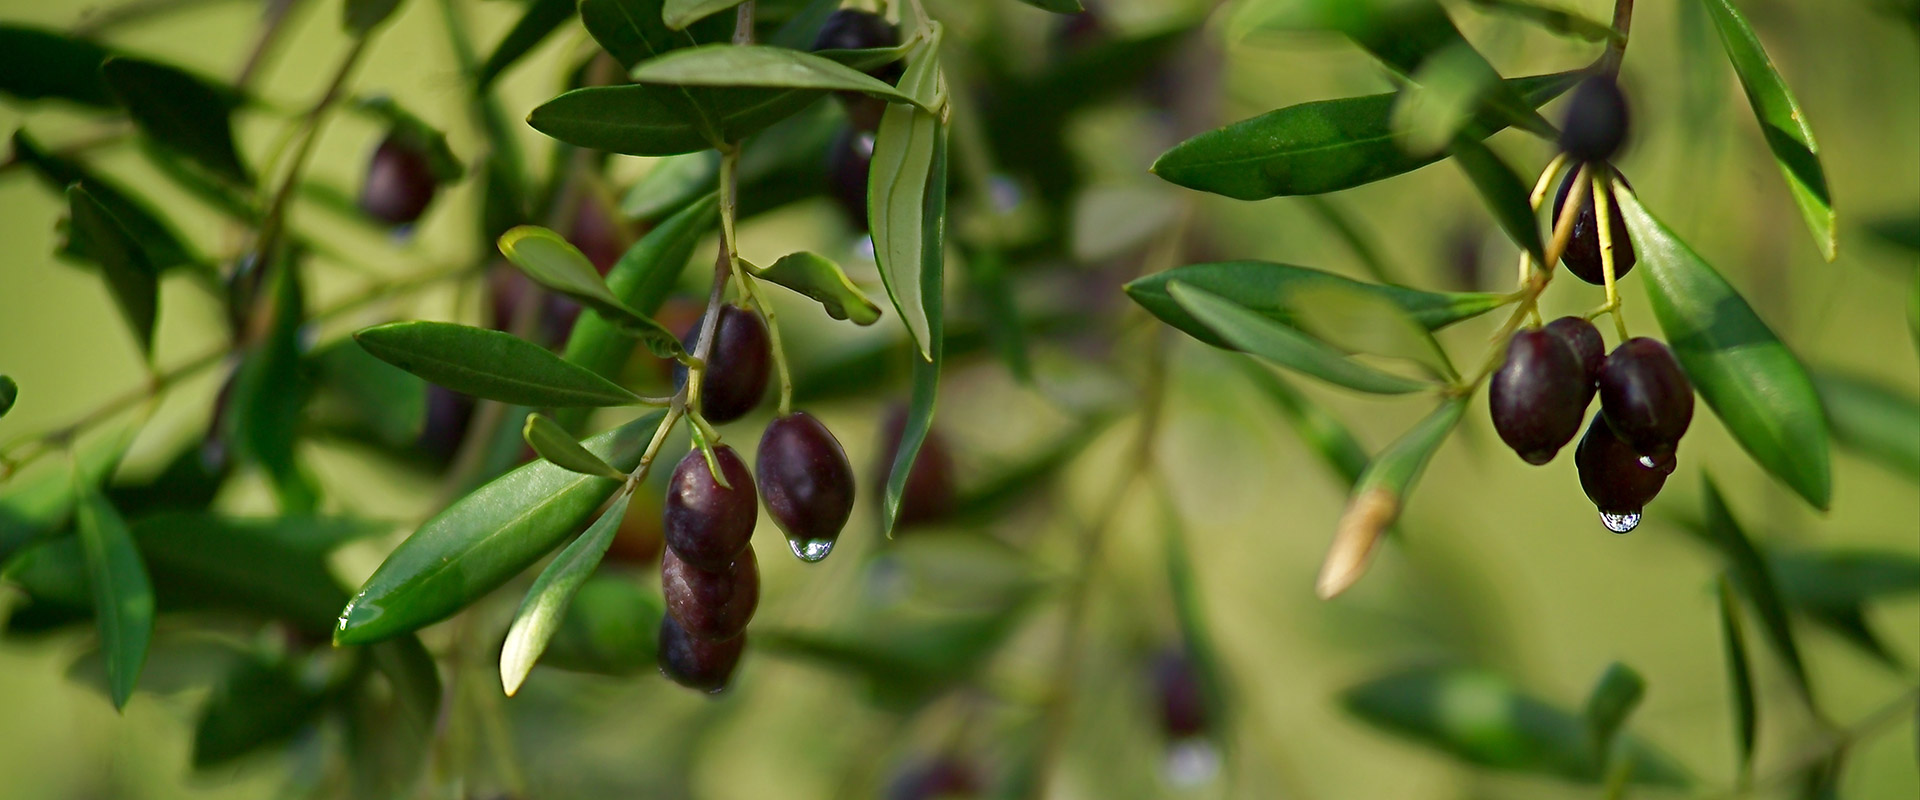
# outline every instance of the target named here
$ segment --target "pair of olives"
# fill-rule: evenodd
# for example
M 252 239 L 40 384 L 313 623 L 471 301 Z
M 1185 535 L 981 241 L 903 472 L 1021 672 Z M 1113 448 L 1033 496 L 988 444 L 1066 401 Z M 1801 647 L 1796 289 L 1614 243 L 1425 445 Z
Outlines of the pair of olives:
M 1655 338 L 1639 337 L 1624 341 L 1608 355 L 1598 329 L 1581 317 L 1562 317 L 1543 327 L 1516 332 L 1509 343 L 1506 358 L 1490 383 L 1490 408 L 1494 426 L 1504 442 L 1530 464 L 1544 465 L 1578 433 L 1587 407 L 1597 393 L 1602 407 L 1588 428 L 1575 454 L 1581 485 L 1609 528 L 1623 534 L 1637 524 L 1643 506 L 1654 498 L 1676 466 L 1675 451 L 1693 416 L 1694 402 L 1691 383 L 1670 350 Z

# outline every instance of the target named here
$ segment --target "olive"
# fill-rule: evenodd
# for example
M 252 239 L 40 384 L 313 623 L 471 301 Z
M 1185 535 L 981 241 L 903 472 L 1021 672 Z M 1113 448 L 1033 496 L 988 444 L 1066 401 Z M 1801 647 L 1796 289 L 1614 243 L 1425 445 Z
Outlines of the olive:
M 852 468 L 842 446 L 823 424 L 806 412 L 795 412 L 770 422 L 763 433 L 756 456 L 759 493 L 770 515 L 790 540 L 811 548 L 837 538 L 851 514 L 855 500 L 855 481 Z
M 890 48 L 900 44 L 896 29 L 881 16 L 868 12 L 851 9 L 842 9 L 831 14 L 823 24 L 812 45 L 812 50 Z M 839 91 L 834 93 L 857 130 L 876 131 L 886 106 L 885 102 L 859 92 Z M 902 63 L 895 60 L 866 73 L 890 86 L 898 81 L 904 70 Z
M 428 156 L 422 149 L 411 145 L 398 137 L 390 135 L 379 144 L 369 162 L 367 173 L 359 199 L 359 207 L 372 218 L 392 226 L 411 224 L 420 218 L 435 196 L 437 184 Z
M 590 197 L 582 197 L 578 202 L 571 227 L 567 238 L 594 266 L 601 275 L 606 275 L 626 250 L 624 241 L 631 234 L 606 205 Z
M 1617 152 L 1628 134 L 1630 117 L 1627 101 L 1616 80 L 1607 75 L 1592 75 L 1582 80 L 1573 90 L 1559 138 L 1560 149 L 1573 158 L 1586 163 L 1605 162 Z
M 1590 387 L 1596 385 L 1606 358 L 1606 352 L 1604 340 L 1598 329 L 1587 320 L 1577 316 L 1568 316 L 1554 320 L 1542 328 L 1561 340 L 1571 348 L 1581 362 Z
M 719 693 L 725 689 L 740 659 L 747 638 L 744 634 L 726 640 L 707 640 L 692 637 L 669 615 L 663 615 L 658 632 L 658 664 L 663 675 L 683 686 L 711 693 Z
M 907 476 L 894 526 L 896 530 L 940 522 L 953 514 L 956 499 L 954 469 L 952 458 L 944 438 L 937 429 L 930 428 Z M 883 425 L 881 455 L 872 486 L 879 487 L 874 493 L 878 502 L 884 503 L 885 489 L 900 447 L 908 414 L 904 407 L 894 407 Z
M 827 155 L 826 170 L 828 193 L 842 211 L 849 226 L 857 231 L 866 232 L 869 227 L 867 203 L 868 183 L 875 140 L 872 134 L 849 127 L 841 130 L 832 143 Z
M 664 539 L 668 548 L 682 560 L 693 566 L 713 571 L 724 571 L 749 546 L 758 511 L 753 478 L 745 465 L 730 446 L 722 445 L 713 448 L 716 462 L 732 488 L 721 487 L 716 481 L 700 449 L 691 450 L 677 465 L 669 484 L 663 518 Z
M 1208 726 L 1204 695 L 1197 670 L 1184 649 L 1174 646 L 1165 650 L 1156 657 L 1153 664 L 1153 682 L 1162 729 L 1169 739 L 1185 739 L 1203 734 Z
M 771 356 L 770 336 L 764 323 L 757 314 L 731 305 L 723 305 L 713 333 L 714 339 L 707 354 L 706 369 L 699 396 L 699 411 L 711 423 L 726 423 L 742 417 L 762 401 L 769 379 Z M 698 339 L 706 318 L 703 314 L 682 337 L 682 345 L 690 353 L 697 352 Z M 685 366 L 675 366 L 675 385 L 683 385 L 686 378 Z
M 946 755 L 911 762 L 897 772 L 889 785 L 885 797 L 889 800 L 937 800 L 941 798 L 977 797 L 983 790 L 982 782 L 973 766 L 954 756 Z
M 1589 197 L 1574 220 L 1568 241 L 1561 260 L 1575 276 L 1592 285 L 1604 285 L 1605 281 L 1597 221 L 1594 205 Z M 1610 202 L 1609 240 L 1613 247 L 1614 270 L 1616 279 L 1624 277 L 1636 263 L 1636 255 L 1631 241 L 1626 231 L 1626 224 L 1617 202 Z M 1577 171 L 1570 170 L 1562 182 L 1554 201 L 1554 223 L 1557 227 L 1561 211 L 1568 200 Z
M 1669 349 L 1658 340 L 1638 336 L 1623 343 L 1607 358 L 1598 382 L 1602 414 L 1617 435 L 1641 455 L 1658 457 L 1671 454 L 1690 424 L 1694 409 L 1694 399 L 1691 383 Z
M 716 640 L 732 638 L 744 631 L 757 606 L 759 583 L 756 559 L 752 547 L 747 547 L 725 570 L 709 571 L 689 565 L 670 550 L 663 555 L 661 563 L 661 578 L 666 610 L 687 634 L 698 639 Z
M 1655 498 L 1678 463 L 1673 456 L 1646 460 L 1616 435 L 1604 419 L 1596 416 L 1576 449 L 1575 459 L 1582 489 L 1600 512 L 1609 528 L 1621 533 L 1633 529 L 1646 503 Z
M 1526 461 L 1537 466 L 1545 464 L 1578 433 L 1585 409 L 1592 396 L 1592 386 L 1579 356 L 1562 339 L 1542 329 L 1516 331 L 1509 343 L 1504 363 L 1490 380 L 1489 405 L 1493 423 L 1502 440 Z

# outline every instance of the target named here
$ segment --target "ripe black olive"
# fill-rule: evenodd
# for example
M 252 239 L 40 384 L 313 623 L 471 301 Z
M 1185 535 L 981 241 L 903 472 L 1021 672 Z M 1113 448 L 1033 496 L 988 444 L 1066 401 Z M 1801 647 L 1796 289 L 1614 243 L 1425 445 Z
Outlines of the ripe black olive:
M 703 640 L 691 636 L 669 615 L 663 615 L 658 632 L 658 663 L 662 674 L 683 686 L 711 693 L 719 693 L 725 689 L 744 649 L 746 638 L 745 634 L 724 640 Z
M 825 556 L 850 516 L 855 500 L 855 481 L 851 465 L 840 443 L 817 419 L 802 411 L 773 420 L 765 429 L 756 456 L 759 491 L 769 513 L 788 538 L 798 556 L 809 561 Z
M 698 639 L 715 640 L 733 638 L 744 631 L 757 606 L 759 582 L 756 557 L 749 546 L 727 568 L 717 571 L 708 571 L 689 565 L 669 549 L 661 560 L 661 578 L 666 610 L 688 635 Z
M 826 168 L 828 194 L 842 211 L 850 227 L 857 231 L 866 232 L 869 227 L 867 203 L 868 184 L 875 139 L 871 133 L 847 127 L 837 134 L 828 152 Z
M 1616 436 L 1604 419 L 1596 416 L 1576 449 L 1575 460 L 1582 488 L 1601 514 L 1608 528 L 1618 533 L 1625 533 L 1637 525 L 1644 505 L 1657 496 L 1667 478 L 1678 464 L 1672 456 L 1644 461 L 1643 457 Z
M 952 514 L 956 500 L 954 468 L 951 455 L 943 437 L 937 429 L 930 429 L 907 475 L 895 524 L 896 530 L 941 522 Z M 880 452 L 882 456 L 877 466 L 874 495 L 879 502 L 884 503 L 885 488 L 900 446 L 908 413 L 904 407 L 894 407 L 883 426 Z
M 714 448 L 715 459 L 732 488 L 724 488 L 716 482 L 700 449 L 691 450 L 677 465 L 669 485 L 663 518 L 664 539 L 669 549 L 687 564 L 712 571 L 724 571 L 749 545 L 758 512 L 754 481 L 746 466 L 730 446 L 721 445 Z
M 1605 362 L 1606 352 L 1604 340 L 1597 328 L 1584 318 L 1576 316 L 1568 316 L 1554 320 L 1542 328 L 1568 345 L 1580 360 L 1591 389 L 1598 381 L 1600 371 Z
M 1589 196 L 1572 224 L 1569 241 L 1560 259 L 1575 276 L 1592 285 L 1605 285 L 1605 278 L 1595 208 Z M 1617 202 L 1610 202 L 1609 240 L 1612 246 L 1616 280 L 1625 276 L 1637 262 L 1633 245 L 1626 231 L 1626 224 Z M 1562 182 L 1553 204 L 1553 218 L 1556 227 L 1577 172 L 1570 170 Z M 1582 191 L 1591 192 L 1583 187 Z
M 437 185 L 427 153 L 390 135 L 380 143 L 369 162 L 367 174 L 359 198 L 359 207 L 372 218 L 393 226 L 406 225 L 418 220 L 435 197 Z
M 1672 453 L 1689 426 L 1695 408 L 1691 383 L 1669 349 L 1659 341 L 1640 336 L 1623 343 L 1607 358 L 1598 383 L 1602 414 L 1617 435 L 1641 455 L 1658 457 Z
M 843 8 L 829 16 L 814 40 L 812 50 L 889 48 L 899 45 L 898 33 L 883 17 L 864 11 Z M 835 93 L 856 129 L 867 131 L 876 130 L 886 107 L 885 102 L 858 92 L 840 91 Z M 897 83 L 904 70 L 902 62 L 896 60 L 868 72 L 870 76 L 890 85 Z
M 769 332 L 758 314 L 730 305 L 722 305 L 713 335 L 699 399 L 699 410 L 708 421 L 716 424 L 733 421 L 745 415 L 761 402 L 768 384 L 772 358 Z M 705 319 L 704 315 L 682 336 L 682 345 L 690 353 L 696 352 L 700 331 Z M 675 385 L 683 385 L 686 377 L 685 367 L 675 365 Z
M 1208 726 L 1205 699 L 1198 672 L 1191 660 L 1183 649 L 1176 647 L 1163 651 L 1156 657 L 1153 667 L 1153 680 L 1162 728 L 1168 739 L 1173 740 L 1187 738 L 1203 734 Z
M 1593 75 L 1583 80 L 1573 90 L 1559 138 L 1560 149 L 1580 162 L 1595 163 L 1607 161 L 1617 152 L 1628 134 L 1630 116 L 1626 99 L 1615 79 L 1604 75 Z
M 1493 424 L 1503 441 L 1530 464 L 1544 465 L 1578 433 L 1584 412 L 1592 394 L 1592 385 L 1578 354 L 1560 338 L 1542 329 L 1517 331 L 1510 341 L 1504 363 L 1490 380 L 1489 403 Z

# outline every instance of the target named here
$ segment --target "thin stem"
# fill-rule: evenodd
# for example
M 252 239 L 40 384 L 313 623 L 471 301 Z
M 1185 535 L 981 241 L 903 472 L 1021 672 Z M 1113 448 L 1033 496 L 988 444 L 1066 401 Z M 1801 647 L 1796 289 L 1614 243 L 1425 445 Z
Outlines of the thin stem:
M 235 86 L 244 90 L 252 81 L 278 42 L 295 7 L 300 4 L 300 0 L 283 0 L 269 5 L 268 14 L 247 58 L 235 79 Z
M 1618 33 L 1617 37 L 1610 39 L 1608 49 L 1602 60 L 1601 71 L 1609 78 L 1617 77 L 1628 41 L 1634 4 L 1634 0 L 1616 0 L 1615 4 L 1612 27 Z
M 783 417 L 791 412 L 793 383 L 775 310 L 757 279 L 746 270 L 742 270 L 736 275 L 755 306 L 764 318 L 768 327 L 772 354 L 780 389 L 778 412 Z
M 1612 315 L 1620 341 L 1625 342 L 1629 337 L 1619 298 L 1610 219 L 1612 215 L 1611 200 L 1606 185 L 1612 171 L 1603 167 L 1600 173 L 1592 177 L 1591 192 L 1595 212 L 1606 298 L 1604 309 Z
M 1554 273 L 1551 265 L 1557 263 L 1570 240 L 1574 220 L 1585 207 L 1589 193 L 1579 192 L 1570 194 L 1570 202 L 1561 210 L 1545 253 L 1547 268 L 1531 272 L 1512 299 L 1520 304 L 1493 337 L 1493 344 L 1481 369 L 1470 382 L 1451 387 L 1447 393 L 1457 396 L 1469 394 L 1494 371 L 1505 356 L 1507 340 L 1529 315 L 1537 312 L 1537 300 L 1550 283 Z M 1576 174 L 1574 182 L 1578 186 L 1589 179 L 1589 166 L 1583 165 Z M 1523 263 L 1531 258 L 1523 254 Z

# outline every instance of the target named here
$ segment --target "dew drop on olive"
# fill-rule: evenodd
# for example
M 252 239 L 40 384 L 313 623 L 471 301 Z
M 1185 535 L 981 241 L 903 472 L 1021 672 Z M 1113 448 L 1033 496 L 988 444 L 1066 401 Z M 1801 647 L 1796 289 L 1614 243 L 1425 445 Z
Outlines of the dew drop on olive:
M 1575 276 L 1592 285 L 1605 285 L 1605 278 L 1595 208 L 1589 195 L 1573 223 L 1569 240 L 1560 260 Z M 1609 237 L 1612 245 L 1616 280 L 1625 276 L 1638 263 L 1618 202 L 1611 202 Z M 1571 186 L 1578 172 L 1570 169 L 1562 182 L 1553 203 L 1553 219 L 1556 226 L 1570 194 Z
M 1661 341 L 1639 336 L 1622 343 L 1605 361 L 1598 384 L 1602 414 L 1617 435 L 1640 455 L 1658 457 L 1671 454 L 1690 425 L 1694 409 L 1694 399 L 1691 383 L 1670 350 Z
M 1509 343 L 1505 361 L 1489 382 L 1489 404 L 1492 420 L 1500 438 L 1529 464 L 1544 465 L 1577 434 L 1592 392 L 1585 368 L 1576 352 L 1557 336 L 1542 329 L 1516 331 Z
M 956 498 L 954 467 L 950 451 L 938 428 L 928 431 L 906 479 L 895 524 L 896 531 L 940 522 L 953 515 Z M 900 447 L 907 418 L 907 408 L 896 405 L 883 424 L 880 453 L 873 485 L 877 504 L 884 504 L 885 488 Z
M 686 563 L 670 550 L 663 555 L 661 563 L 661 579 L 666 611 L 688 635 L 698 639 L 717 640 L 733 638 L 745 630 L 757 606 L 759 583 L 756 556 L 749 546 L 725 569 L 714 571 L 704 570 Z
M 1625 533 L 1638 524 L 1644 506 L 1656 497 L 1677 464 L 1673 456 L 1647 461 L 1617 436 L 1603 418 L 1596 415 L 1576 449 L 1575 459 L 1581 487 L 1600 513 L 1607 527 L 1617 533 Z
M 774 420 L 765 429 L 756 454 L 759 493 L 768 511 L 803 560 L 818 560 L 828 553 L 851 514 L 855 500 L 855 481 L 853 470 L 842 446 L 826 427 L 806 412 L 795 412 Z
M 394 136 L 388 136 L 378 146 L 369 162 L 367 174 L 359 197 L 359 207 L 371 217 L 390 226 L 408 225 L 418 220 L 435 197 L 437 185 L 428 157 L 421 149 L 410 146 Z
M 663 534 L 667 547 L 682 560 L 693 566 L 714 571 L 724 570 L 749 546 L 758 512 L 754 481 L 745 464 L 730 446 L 721 445 L 714 448 L 715 459 L 731 488 L 722 487 L 715 480 L 707 462 L 699 449 L 691 450 L 677 465 L 669 484 L 663 518 Z
M 1593 75 L 1581 81 L 1572 92 L 1559 138 L 1560 149 L 1576 160 L 1589 163 L 1603 162 L 1613 157 L 1628 136 L 1630 117 L 1627 101 L 1616 80 L 1606 75 Z
M 1599 374 L 1606 358 L 1606 350 L 1604 340 L 1598 329 L 1586 319 L 1576 316 L 1567 316 L 1549 322 L 1543 329 L 1568 345 L 1579 359 L 1591 387 L 1597 384 Z
M 669 615 L 663 615 L 658 632 L 658 664 L 662 674 L 680 685 L 712 694 L 721 692 L 726 688 L 743 652 L 747 638 L 745 634 L 723 640 L 706 640 L 692 637 Z
M 722 305 L 708 355 L 706 372 L 702 383 L 699 410 L 709 422 L 719 424 L 739 419 L 760 404 L 766 392 L 771 368 L 771 346 L 767 327 L 756 313 L 730 305 Z M 705 319 L 704 315 L 683 334 L 682 345 L 690 353 L 696 352 L 701 327 Z M 676 365 L 674 372 L 676 386 L 684 385 L 686 378 L 685 366 Z

